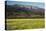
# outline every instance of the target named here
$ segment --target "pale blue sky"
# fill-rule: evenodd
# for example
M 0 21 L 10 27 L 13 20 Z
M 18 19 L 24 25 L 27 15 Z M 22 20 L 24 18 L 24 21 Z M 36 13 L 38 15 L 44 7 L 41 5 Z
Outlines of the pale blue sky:
M 45 0 L 5 0 L 8 1 L 38 1 L 41 2 L 39 1 L 43 2 Z
M 10 5 L 18 4 L 21 5 L 32 5 L 32 2 L 28 2 L 16 1 L 7 1 L 7 4 Z
M 21 5 L 30 5 L 40 7 L 40 8 L 44 8 L 44 3 L 38 2 L 29 2 L 17 1 L 7 1 L 7 4 L 10 5 L 18 4 Z

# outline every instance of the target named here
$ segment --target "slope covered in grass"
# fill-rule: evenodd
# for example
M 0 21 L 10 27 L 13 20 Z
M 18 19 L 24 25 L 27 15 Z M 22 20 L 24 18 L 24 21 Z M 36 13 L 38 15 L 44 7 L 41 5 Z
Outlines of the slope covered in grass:
M 6 19 L 7 21 L 6 25 L 7 23 L 7 29 L 9 30 L 13 29 L 11 30 L 22 29 L 33 29 L 44 28 L 44 19 Z

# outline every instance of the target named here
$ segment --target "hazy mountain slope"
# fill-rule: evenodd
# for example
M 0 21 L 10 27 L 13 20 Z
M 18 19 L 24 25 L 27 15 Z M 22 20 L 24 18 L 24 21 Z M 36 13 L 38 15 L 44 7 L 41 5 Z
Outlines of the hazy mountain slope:
M 18 17 L 19 16 L 24 17 L 22 16 L 27 17 L 31 17 L 31 15 L 44 15 L 44 10 L 45 9 L 34 6 L 23 5 L 19 6 L 21 5 L 11 5 L 13 6 L 7 5 L 6 10 L 6 15 L 9 16 L 14 16 Z

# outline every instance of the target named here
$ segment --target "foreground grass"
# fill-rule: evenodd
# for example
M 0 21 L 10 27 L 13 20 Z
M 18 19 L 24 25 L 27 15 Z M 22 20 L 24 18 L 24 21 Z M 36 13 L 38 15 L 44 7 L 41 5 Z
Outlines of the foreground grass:
M 7 26 L 7 30 L 11 30 L 22 29 L 35 29 L 40 28 L 44 28 L 44 19 L 6 19 L 7 23 L 6 22 Z

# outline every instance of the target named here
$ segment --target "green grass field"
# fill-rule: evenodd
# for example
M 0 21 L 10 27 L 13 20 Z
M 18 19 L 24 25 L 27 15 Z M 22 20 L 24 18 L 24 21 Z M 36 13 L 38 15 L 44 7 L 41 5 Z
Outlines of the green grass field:
M 44 28 L 45 26 L 44 21 L 45 23 L 44 19 L 6 19 L 7 23 L 6 22 L 7 26 L 7 30 L 12 30 L 23 29 L 35 29 Z

